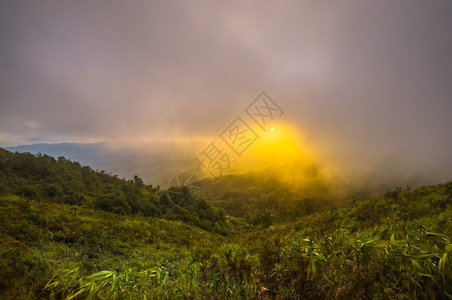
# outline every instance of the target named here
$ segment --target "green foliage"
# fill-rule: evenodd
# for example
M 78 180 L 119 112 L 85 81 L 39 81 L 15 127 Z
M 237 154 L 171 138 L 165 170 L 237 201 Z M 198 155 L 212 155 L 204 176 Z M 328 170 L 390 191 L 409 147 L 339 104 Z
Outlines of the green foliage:
M 145 185 L 137 176 L 129 182 L 61 158 L 12 154 L 0 150 L 0 237 L 0 299 L 298 299 L 452 299 L 452 183 L 389 192 L 383 197 L 354 201 L 342 207 L 327 209 L 323 200 L 308 196 L 293 195 L 287 207 L 291 212 L 282 210 L 278 190 L 267 190 L 256 180 L 243 195 L 239 193 L 240 177 L 226 179 L 236 181 L 218 193 L 224 196 L 229 188 L 231 192 L 225 199 L 239 199 L 231 202 L 234 208 L 225 204 L 218 208 L 197 197 L 186 187 L 174 188 L 164 191 Z M 279 224 L 287 216 L 296 220 Z M 238 214 L 232 216 L 225 213 L 231 210 Z M 243 181 L 248 185 L 254 178 Z
M 58 270 L 55 274 L 45 286 L 43 291 L 50 291 L 49 298 L 54 299 L 63 297 L 67 299 L 81 298 L 90 299 L 118 299 L 127 298 L 132 299 L 141 298 L 145 299 L 150 296 L 155 296 L 159 294 L 162 285 L 165 285 L 168 276 L 168 272 L 162 273 L 162 269 L 158 268 L 152 268 L 141 271 L 137 271 L 131 268 L 123 268 L 121 272 L 109 271 L 106 270 L 97 272 L 93 274 L 84 276 L 80 274 L 79 268 Z
M 77 162 L 73 162 L 62 157 L 56 159 L 46 155 L 33 155 L 29 153 L 12 153 L 0 148 L 0 189 L 0 195 L 12 194 L 35 200 L 89 207 L 119 214 L 140 214 L 150 217 L 161 217 L 173 220 L 180 220 L 207 230 L 226 235 L 232 229 L 225 225 L 224 212 L 212 207 L 202 199 L 195 196 L 188 187 L 172 188 L 167 191 L 163 191 L 150 185 L 145 185 L 142 179 L 136 175 L 129 181 L 107 174 L 103 171 L 97 172 L 86 166 L 82 166 Z
M 401 191 L 397 198 L 387 197 L 357 201 L 346 207 L 303 217 L 295 221 L 225 238 L 179 222 L 128 215 L 109 213 L 71 205 L 41 202 L 15 196 L 0 197 L 0 214 L 2 238 L 0 242 L 0 265 L 3 271 L 0 276 L 0 297 L 7 299 L 19 298 L 76 299 L 197 298 L 256 299 L 268 298 L 297 299 L 355 299 L 364 298 L 419 299 L 448 299 L 452 293 L 451 194 L 451 183 L 432 187 L 424 187 L 411 191 Z M 193 202 L 185 205 L 202 207 L 206 204 Z
M 221 243 L 223 236 L 213 235 L 196 227 L 192 227 L 179 221 L 169 221 L 162 219 L 152 219 L 142 216 L 120 215 L 71 205 L 40 202 L 15 196 L 1 196 L 0 201 L 0 264 L 0 299 L 27 299 L 39 297 L 50 298 L 69 297 L 80 291 L 79 298 L 88 297 L 87 284 L 98 294 L 108 298 L 112 295 L 107 291 L 115 285 L 115 293 L 122 296 L 139 294 L 144 290 L 153 295 L 177 294 L 181 291 L 162 284 L 162 280 L 154 282 L 159 275 L 163 276 L 168 271 L 167 282 L 184 287 L 193 287 L 185 293 L 196 295 L 201 287 L 197 278 L 201 276 L 199 263 L 208 259 L 212 250 Z M 90 276 L 103 270 L 111 270 L 115 276 L 106 277 Z M 141 286 L 149 277 L 153 278 L 149 285 Z M 127 278 L 134 278 L 129 280 L 130 286 L 123 290 Z M 158 272 L 150 272 L 154 268 L 158 268 Z M 196 274 L 196 279 L 187 275 Z M 109 283 L 114 277 L 117 281 Z
M 209 202 L 214 206 L 223 208 L 227 214 L 237 217 L 245 218 L 249 224 L 259 227 L 267 227 L 273 223 L 291 220 L 303 216 L 328 209 L 333 205 L 330 192 L 325 182 L 318 179 L 316 174 L 311 174 L 303 179 L 303 184 L 282 181 L 276 173 L 272 170 L 264 172 L 222 176 L 217 178 L 206 178 L 195 184 L 204 187 Z
M 247 253 L 258 258 L 259 264 L 254 265 L 260 288 L 265 289 L 267 294 L 272 297 L 314 299 L 325 298 L 348 299 L 371 298 L 448 299 L 452 293 L 452 272 L 450 258 L 451 223 L 452 217 L 450 188 L 452 183 L 431 187 L 423 187 L 414 191 L 401 191 L 397 198 L 389 197 L 357 201 L 348 207 L 317 214 L 302 218 L 296 222 L 270 228 L 264 231 L 253 232 L 240 237 L 238 243 L 246 246 Z

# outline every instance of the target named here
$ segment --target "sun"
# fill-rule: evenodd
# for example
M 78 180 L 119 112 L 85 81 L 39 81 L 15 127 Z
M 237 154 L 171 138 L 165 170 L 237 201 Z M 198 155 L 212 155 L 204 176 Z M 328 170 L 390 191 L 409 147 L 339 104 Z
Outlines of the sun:
M 261 132 L 258 139 L 246 150 L 241 158 L 236 161 L 238 167 L 241 171 L 261 169 L 270 167 L 287 165 L 287 164 L 299 161 L 306 160 L 306 147 L 303 146 L 301 142 L 300 132 L 293 127 L 282 123 L 280 124 L 273 124 L 273 127 L 269 128 L 265 132 Z

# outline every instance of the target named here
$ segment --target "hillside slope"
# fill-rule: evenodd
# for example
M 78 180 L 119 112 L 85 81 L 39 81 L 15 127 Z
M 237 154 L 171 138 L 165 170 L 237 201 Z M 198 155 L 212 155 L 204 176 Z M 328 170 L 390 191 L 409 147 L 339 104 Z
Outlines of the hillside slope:
M 75 296 L 80 299 L 96 295 L 101 298 L 142 298 L 146 296 L 165 298 L 197 298 L 306 299 L 368 299 L 379 298 L 402 299 L 449 299 L 452 294 L 452 244 L 452 183 L 435 186 L 427 186 L 411 191 L 396 191 L 384 197 L 359 201 L 342 208 L 299 218 L 295 221 L 277 225 L 265 229 L 228 237 L 222 237 L 182 223 L 133 215 L 122 215 L 65 204 L 46 203 L 13 196 L 3 196 L 0 200 L 0 229 L 1 235 L 0 260 L 1 274 L 0 297 L 7 299 L 57 298 Z
M 122 215 L 71 205 L 40 202 L 14 196 L 1 196 L 0 201 L 0 270 L 0 299 L 32 299 L 39 297 L 45 299 L 59 293 L 54 290 L 42 292 L 46 283 L 61 270 L 78 268 L 78 272 L 85 275 L 106 269 L 113 270 L 144 270 L 157 266 L 160 272 L 170 272 L 173 283 L 178 284 L 184 280 L 174 278 L 175 274 L 184 274 L 194 261 L 198 263 L 210 256 L 211 252 L 224 238 L 178 221 L 138 216 Z M 63 294 L 70 290 L 63 290 Z
M 452 182 L 410 190 L 395 189 L 381 197 L 354 201 L 340 208 L 331 207 L 323 212 L 307 211 L 313 202 L 303 200 L 300 212 L 288 212 L 296 220 L 272 225 L 263 215 L 262 223 L 252 227 L 241 216 L 231 217 L 202 199 L 194 197 L 187 188 L 178 188 L 167 191 L 143 184 L 139 177 L 126 181 L 65 159 L 8 152 L 0 149 L 0 275 L 0 299 L 7 299 L 125 299 L 163 298 L 250 299 L 452 299 Z M 273 183 L 271 178 L 244 175 L 230 177 L 206 183 L 218 187 L 216 196 L 220 199 L 229 192 L 258 209 L 260 202 L 288 195 L 278 182 Z M 261 205 L 271 211 L 271 200 Z M 239 194 L 243 184 L 247 193 Z
M 394 299 L 450 299 L 452 294 L 452 182 L 436 186 L 426 186 L 410 191 L 395 190 L 384 197 L 356 201 L 345 207 L 303 217 L 294 222 L 273 226 L 265 230 L 257 231 L 230 238 L 231 243 L 226 246 L 236 252 L 231 270 L 239 270 L 247 266 L 247 274 L 231 273 L 232 283 L 239 291 L 251 283 L 265 287 L 266 293 L 274 296 L 278 295 L 284 298 L 341 299 L 371 299 L 375 298 Z
M 174 187 L 167 191 L 161 190 L 159 186 L 146 185 L 140 177 L 136 176 L 131 180 L 120 179 L 115 175 L 108 174 L 103 171 L 95 171 L 88 166 L 83 166 L 78 162 L 72 161 L 62 157 L 54 158 L 47 155 L 35 155 L 28 153 L 13 153 L 0 148 L 0 195 L 15 195 L 29 199 L 52 203 L 67 204 L 88 207 L 121 214 L 140 214 L 145 216 L 163 218 L 174 220 L 182 220 L 188 224 L 197 226 L 210 231 L 215 231 L 222 234 L 227 234 L 231 229 L 226 222 L 224 210 L 210 206 L 204 199 L 198 197 L 185 187 Z

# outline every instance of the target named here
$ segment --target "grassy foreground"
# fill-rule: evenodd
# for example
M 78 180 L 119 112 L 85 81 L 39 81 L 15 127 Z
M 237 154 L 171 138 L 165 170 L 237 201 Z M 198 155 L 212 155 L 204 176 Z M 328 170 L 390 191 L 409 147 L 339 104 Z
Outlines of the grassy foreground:
M 123 215 L 74 205 L 40 202 L 16 196 L 1 196 L 0 201 L 0 299 L 91 299 L 210 298 L 289 299 L 293 298 L 314 299 L 366 299 L 381 298 L 404 299 L 450 299 L 452 294 L 452 232 L 452 183 L 433 186 L 427 186 L 411 191 L 396 191 L 380 198 L 357 201 L 345 207 L 311 215 L 264 229 L 225 237 L 181 222 L 135 215 Z

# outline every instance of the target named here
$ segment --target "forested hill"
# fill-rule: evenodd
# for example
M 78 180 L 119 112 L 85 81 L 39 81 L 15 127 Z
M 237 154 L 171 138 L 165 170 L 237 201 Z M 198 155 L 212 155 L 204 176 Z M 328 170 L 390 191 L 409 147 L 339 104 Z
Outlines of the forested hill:
M 331 186 L 312 170 L 303 180 L 303 185 L 283 182 L 272 172 L 265 172 L 229 175 L 213 179 L 204 179 L 194 184 L 202 188 L 203 193 L 194 193 L 189 187 L 174 187 L 164 189 L 159 186 L 146 185 L 140 177 L 136 176 L 131 180 L 122 179 L 102 171 L 96 171 L 89 167 L 62 157 L 55 158 L 48 155 L 12 152 L 0 148 L 0 194 L 11 194 L 39 201 L 82 206 L 122 214 L 140 214 L 145 216 L 178 220 L 197 226 L 209 231 L 225 235 L 255 228 L 264 228 L 270 225 L 331 208 L 334 204 L 331 200 L 333 196 Z
M 55 159 L 50 156 L 13 153 L 0 149 L 0 270 L 0 299 L 452 299 L 452 182 L 409 190 L 397 189 L 380 197 L 356 200 L 342 206 L 321 211 L 306 211 L 312 200 L 301 202 L 303 211 L 294 220 L 280 223 L 263 223 L 252 226 L 244 221 L 247 217 L 234 217 L 196 197 L 184 188 L 165 191 L 145 184 L 137 177 L 129 182 L 62 158 Z M 211 195 L 216 201 L 224 197 L 229 190 L 236 194 L 244 182 L 252 188 L 244 192 L 253 197 L 253 189 L 264 187 L 255 177 L 232 176 L 214 181 L 204 180 L 206 186 L 229 184 Z M 262 189 L 265 196 L 261 200 L 272 199 L 272 189 Z M 268 221 L 272 211 L 270 206 L 263 220 Z
M 255 225 L 259 224 L 265 227 L 274 223 L 290 220 L 319 211 L 329 209 L 337 205 L 333 185 L 315 172 L 306 173 L 300 165 L 298 181 L 286 181 L 281 179 L 278 173 L 271 169 L 255 172 L 228 175 L 215 178 L 205 178 L 193 184 L 202 187 L 208 200 L 212 205 L 223 208 L 228 215 L 245 218 L 247 222 Z
M 139 214 L 149 217 L 159 217 L 174 220 L 181 220 L 189 224 L 222 234 L 226 234 L 229 227 L 226 223 L 224 210 L 215 208 L 206 203 L 204 199 L 197 197 L 187 187 L 174 187 L 167 191 L 161 191 L 159 186 L 145 185 L 140 177 L 134 176 L 133 180 L 125 180 L 101 171 L 96 171 L 89 167 L 62 157 L 54 158 L 47 155 L 24 153 L 13 153 L 0 148 L 0 195 L 11 194 L 34 200 L 54 203 L 75 205 L 103 210 L 120 214 Z

